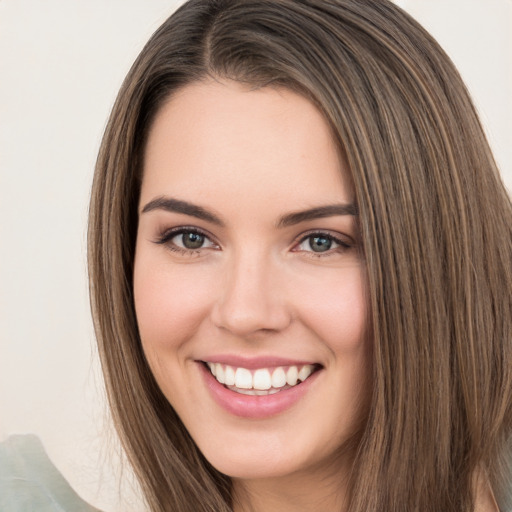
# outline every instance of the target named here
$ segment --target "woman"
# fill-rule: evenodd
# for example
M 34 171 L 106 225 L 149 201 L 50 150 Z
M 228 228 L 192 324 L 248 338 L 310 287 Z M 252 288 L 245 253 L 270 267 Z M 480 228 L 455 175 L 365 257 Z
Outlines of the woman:
M 495 511 L 509 506 L 507 465 L 511 435 L 512 249 L 512 209 L 468 94 L 450 60 L 419 25 L 389 1 L 334 0 L 189 0 L 153 35 L 127 76 L 112 113 L 98 159 L 91 204 L 89 242 L 92 305 L 110 404 L 121 440 L 140 481 L 151 510 L 210 511 L 286 510 L 393 511 Z

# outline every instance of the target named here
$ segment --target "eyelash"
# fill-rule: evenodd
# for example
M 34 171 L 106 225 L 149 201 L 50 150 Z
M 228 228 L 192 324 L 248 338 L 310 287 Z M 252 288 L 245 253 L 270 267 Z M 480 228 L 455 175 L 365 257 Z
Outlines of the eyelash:
M 310 231 L 310 232 L 303 234 L 294 245 L 294 248 L 299 246 L 309 239 L 320 238 L 336 243 L 339 246 L 332 249 L 329 249 L 324 252 L 302 251 L 298 249 L 294 249 L 294 252 L 302 252 L 309 257 L 318 258 L 327 257 L 342 253 L 354 246 L 347 241 L 326 231 Z
M 156 243 L 162 245 L 166 245 L 168 249 L 179 254 L 191 256 L 199 254 L 206 247 L 201 247 L 197 249 L 191 249 L 180 247 L 173 243 L 170 243 L 173 238 L 180 235 L 190 233 L 199 235 L 210 241 L 214 246 L 218 247 L 218 244 L 212 241 L 212 237 L 203 231 L 194 227 L 182 226 L 177 228 L 173 228 L 162 233 L 155 242 Z
M 301 252 L 312 258 L 320 258 L 342 253 L 347 250 L 353 248 L 352 244 L 326 231 L 311 231 L 301 235 L 294 243 L 292 252 Z M 162 233 L 155 241 L 156 244 L 162 245 L 166 245 L 169 250 L 181 254 L 190 256 L 197 255 L 207 247 L 200 247 L 197 249 L 190 249 L 181 247 L 173 243 L 170 243 L 173 238 L 180 235 L 190 233 L 199 235 L 210 241 L 214 247 L 220 247 L 217 243 L 213 241 L 211 236 L 199 229 L 194 227 L 182 226 L 183 227 L 173 228 Z M 324 252 L 309 251 L 297 249 L 298 247 L 309 239 L 322 238 L 334 243 L 338 246 L 333 249 L 328 249 Z

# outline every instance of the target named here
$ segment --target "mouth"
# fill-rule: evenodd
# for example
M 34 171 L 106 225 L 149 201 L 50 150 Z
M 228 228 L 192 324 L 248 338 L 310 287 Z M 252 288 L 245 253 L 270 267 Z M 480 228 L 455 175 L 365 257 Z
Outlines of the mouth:
M 305 364 L 249 369 L 241 367 L 236 367 L 222 363 L 204 361 L 204 364 L 216 381 L 231 391 L 244 395 L 261 396 L 271 395 L 296 387 L 308 379 L 322 367 L 318 364 Z

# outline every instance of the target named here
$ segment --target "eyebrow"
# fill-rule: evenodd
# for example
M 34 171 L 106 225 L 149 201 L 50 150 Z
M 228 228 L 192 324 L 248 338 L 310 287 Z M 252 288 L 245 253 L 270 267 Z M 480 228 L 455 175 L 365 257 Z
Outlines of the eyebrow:
M 317 207 L 302 211 L 294 212 L 284 215 L 278 222 L 277 226 L 281 228 L 291 226 L 303 222 L 320 218 L 335 216 L 343 216 L 347 215 L 354 216 L 358 216 L 358 209 L 356 205 L 348 203 L 348 204 L 343 203 L 341 204 L 335 204 Z
M 154 199 L 147 203 L 143 208 L 141 213 L 145 213 L 156 210 L 164 210 L 170 212 L 180 213 L 198 218 L 222 227 L 226 224 L 215 214 L 201 206 L 185 201 L 163 196 Z M 301 211 L 293 212 L 285 215 L 280 218 L 277 224 L 277 228 L 283 228 L 311 220 L 334 216 L 358 216 L 358 208 L 354 204 L 346 203 L 342 203 L 316 207 Z
M 142 213 L 146 213 L 155 210 L 161 209 L 170 212 L 180 213 L 198 218 L 204 220 L 222 227 L 224 224 L 222 220 L 215 214 L 200 206 L 185 201 L 167 197 L 158 197 L 146 204 L 142 210 Z

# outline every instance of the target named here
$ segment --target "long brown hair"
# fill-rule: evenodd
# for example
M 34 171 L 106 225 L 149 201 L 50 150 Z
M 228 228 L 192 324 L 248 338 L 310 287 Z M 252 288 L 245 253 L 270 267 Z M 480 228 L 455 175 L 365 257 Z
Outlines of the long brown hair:
M 155 33 L 136 60 L 119 93 L 104 136 L 96 168 L 90 209 L 89 262 L 92 307 L 109 400 L 116 427 L 152 511 L 231 511 L 231 481 L 207 463 L 157 385 L 143 356 L 133 304 L 132 279 L 142 159 L 147 133 L 157 110 L 179 88 L 212 75 L 258 86 L 283 86 L 305 95 L 323 112 L 348 160 L 356 192 L 367 271 L 373 346 L 373 392 L 370 412 L 353 465 L 349 512 L 471 511 L 474 505 L 473 478 L 476 472 L 484 472 L 498 500 L 505 504 L 507 447 L 512 431 L 512 208 L 468 94 L 454 66 L 435 41 L 411 18 L 388 0 L 191 0 L 178 9 Z

